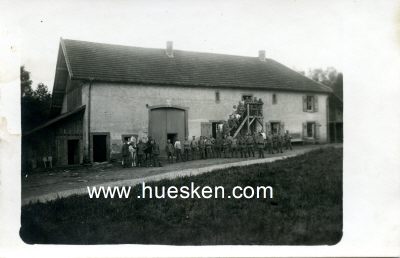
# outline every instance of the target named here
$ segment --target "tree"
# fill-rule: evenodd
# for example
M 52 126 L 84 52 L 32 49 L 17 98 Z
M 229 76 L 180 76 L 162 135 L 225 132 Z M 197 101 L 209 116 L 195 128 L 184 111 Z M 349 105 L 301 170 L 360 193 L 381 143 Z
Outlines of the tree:
M 42 83 L 39 83 L 37 88 L 34 92 L 33 90 L 32 96 L 35 98 L 39 101 L 43 102 L 47 102 L 51 100 L 51 95 L 49 91 L 48 92 L 48 87 Z
M 343 74 L 339 72 L 334 68 L 333 67 L 329 67 L 325 69 L 326 70 L 320 68 L 314 69 L 310 69 L 307 75 L 310 78 L 327 86 L 331 87 L 335 95 L 339 97 L 341 100 L 343 97 Z
M 52 96 L 48 89 L 48 87 L 42 83 L 39 83 L 36 89 L 32 91 L 32 82 L 30 79 L 30 73 L 25 70 L 24 66 L 21 66 L 21 106 L 21 119 L 22 131 L 25 132 L 43 123 L 48 120 L 50 111 L 51 99 Z
M 27 96 L 32 94 L 32 89 L 31 84 L 32 86 L 32 82 L 30 79 L 30 72 L 26 71 L 24 66 L 21 66 L 20 68 L 20 72 L 21 90 L 21 97 Z
M 312 79 L 323 84 L 331 87 L 334 83 L 338 75 L 338 71 L 334 68 L 333 67 L 329 67 L 325 69 L 326 70 L 320 68 L 314 69 L 310 69 L 308 72 L 307 76 Z

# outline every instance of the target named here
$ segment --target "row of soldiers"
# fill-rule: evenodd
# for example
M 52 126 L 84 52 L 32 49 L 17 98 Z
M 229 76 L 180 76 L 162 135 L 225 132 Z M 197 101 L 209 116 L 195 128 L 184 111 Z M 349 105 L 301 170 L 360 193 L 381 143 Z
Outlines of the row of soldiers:
M 275 133 L 266 135 L 262 132 L 252 134 L 248 133 L 244 135 L 239 135 L 235 137 L 227 135 L 217 138 L 202 136 L 197 140 L 195 136 L 193 136 L 190 142 L 187 137 L 183 142 L 177 141 L 173 144 L 169 139 L 166 147 L 166 151 L 169 162 L 173 162 L 175 157 L 177 162 L 200 159 L 221 158 L 242 158 L 255 157 L 255 153 L 257 152 L 259 158 L 264 158 L 264 151 L 266 151 L 270 154 L 278 153 L 282 153 L 284 149 L 292 149 L 291 141 L 291 137 L 288 131 L 284 134 Z

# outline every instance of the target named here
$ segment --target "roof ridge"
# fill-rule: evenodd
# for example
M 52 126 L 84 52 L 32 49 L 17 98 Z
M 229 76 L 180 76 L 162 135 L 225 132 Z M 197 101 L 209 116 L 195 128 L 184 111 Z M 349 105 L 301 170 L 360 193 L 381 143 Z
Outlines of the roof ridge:
M 121 47 L 130 48 L 141 49 L 156 50 L 165 51 L 165 48 L 144 47 L 140 46 L 136 46 L 120 44 L 108 43 L 89 41 L 78 40 L 72 39 L 61 39 L 64 41 L 72 41 L 87 44 L 91 44 L 102 45 L 112 47 Z M 205 54 L 223 56 L 247 58 L 256 59 L 258 60 L 258 56 L 251 56 L 232 54 L 218 53 L 212 52 L 208 52 L 196 51 L 180 49 L 175 49 L 172 51 L 177 52 L 187 53 L 198 54 Z M 266 58 L 266 61 L 270 60 L 274 60 L 273 59 L 269 58 Z
M 73 72 L 73 79 L 85 80 L 91 78 L 98 81 L 116 81 L 130 83 L 137 83 L 143 81 L 149 81 L 161 84 L 194 86 L 203 85 L 231 87 L 254 88 L 272 88 L 286 90 L 331 93 L 331 88 L 309 78 L 271 58 L 261 61 L 256 57 L 233 55 L 219 53 L 199 52 L 183 50 L 175 50 L 174 58 L 170 58 L 164 53 L 166 49 L 130 46 L 115 44 L 103 43 L 61 38 L 61 43 L 68 68 Z

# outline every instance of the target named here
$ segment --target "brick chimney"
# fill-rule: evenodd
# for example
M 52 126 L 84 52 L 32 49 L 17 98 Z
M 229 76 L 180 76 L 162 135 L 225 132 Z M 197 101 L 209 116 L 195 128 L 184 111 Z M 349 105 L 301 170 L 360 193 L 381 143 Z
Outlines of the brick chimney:
M 173 52 L 173 42 L 171 41 L 167 41 L 166 46 L 166 55 L 171 58 L 174 57 Z
M 266 61 L 266 59 L 265 50 L 259 50 L 259 60 L 262 61 Z

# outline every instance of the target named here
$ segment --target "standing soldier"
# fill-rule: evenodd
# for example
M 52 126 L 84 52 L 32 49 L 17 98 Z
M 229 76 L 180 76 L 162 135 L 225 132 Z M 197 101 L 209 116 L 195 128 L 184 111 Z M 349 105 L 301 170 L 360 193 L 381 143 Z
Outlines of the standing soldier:
M 137 166 L 140 167 L 144 166 L 144 155 L 145 155 L 144 151 L 146 147 L 142 140 L 143 139 L 140 139 L 138 144 L 137 145 L 137 158 L 138 158 L 137 162 Z
M 188 137 L 185 137 L 185 139 L 183 143 L 184 153 L 184 157 L 185 161 L 189 161 L 189 153 L 191 149 L 189 139 L 188 141 Z
M 124 168 L 128 167 L 129 159 L 129 146 L 127 142 L 128 141 L 123 140 L 122 151 L 121 149 L 122 159 L 122 165 Z
M 182 147 L 181 143 L 179 139 L 178 139 L 175 141 L 174 148 L 176 156 L 176 162 L 181 161 L 182 161 Z
M 241 116 L 243 116 L 245 111 L 246 111 L 246 108 L 243 101 L 239 101 L 239 103 L 237 109 L 237 113 Z
M 279 133 L 278 136 L 278 146 L 280 153 L 283 153 L 283 148 L 285 143 L 284 140 L 284 135 L 281 133 Z
M 261 132 L 260 132 L 256 138 L 257 150 L 258 150 L 259 158 L 264 158 L 264 138 Z
M 223 138 L 223 148 L 224 158 L 227 158 L 228 157 L 229 147 L 229 141 L 227 136 L 225 135 Z
M 283 152 L 282 150 L 282 146 L 280 137 L 279 133 L 274 133 L 273 136 L 273 141 L 274 151 L 275 149 L 277 153 L 281 153 Z
M 232 158 L 236 158 L 238 155 L 237 156 L 238 146 L 238 139 L 236 137 L 232 137 L 231 142 L 231 156 Z
M 290 135 L 288 130 L 287 129 L 284 136 L 285 148 L 287 151 L 288 149 L 292 150 L 291 137 L 292 139 L 291 135 Z
M 273 147 L 273 137 L 269 131 L 266 137 L 266 140 L 267 150 L 269 154 L 274 154 Z
M 152 137 L 150 136 L 145 144 L 145 148 L 144 151 L 145 155 L 145 159 L 146 167 L 148 167 L 152 165 L 151 162 L 152 164 Z
M 190 143 L 191 150 L 192 160 L 198 159 L 198 144 L 196 140 L 195 136 L 192 136 L 192 141 Z
M 206 158 L 208 159 L 212 158 L 213 154 L 212 156 L 212 143 L 210 138 L 205 137 L 205 141 L 206 153 Z
M 223 146 L 223 140 L 221 135 L 217 135 L 217 137 L 215 143 L 215 147 L 216 153 L 215 151 L 216 158 L 220 158 L 222 157 L 221 154 Z
M 277 134 L 278 133 L 274 132 L 272 134 L 272 142 L 273 150 L 274 154 L 276 150 L 276 153 L 279 153 L 278 146 L 278 139 Z
M 174 150 L 175 152 L 174 148 L 173 144 L 172 144 L 170 139 L 168 139 L 167 142 L 166 148 L 167 158 L 169 163 L 173 163 L 174 155 Z
M 154 139 L 153 141 L 152 139 L 152 145 L 151 143 L 152 149 L 152 153 L 153 167 L 160 167 L 162 166 L 160 161 L 159 160 L 160 150 L 159 146 Z
M 216 139 L 212 136 L 210 136 L 211 141 L 212 149 L 213 158 L 217 158 L 217 153 L 216 155 L 217 150 Z
M 198 141 L 199 148 L 201 159 L 205 159 L 206 158 L 205 151 L 205 145 L 204 136 L 200 136 L 199 143 Z
M 255 157 L 254 148 L 254 139 L 253 137 L 249 132 L 246 137 L 247 150 L 248 156 L 249 158 L 251 153 L 253 157 Z

